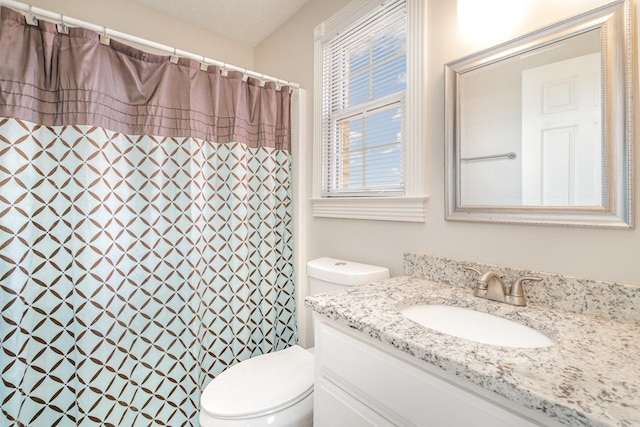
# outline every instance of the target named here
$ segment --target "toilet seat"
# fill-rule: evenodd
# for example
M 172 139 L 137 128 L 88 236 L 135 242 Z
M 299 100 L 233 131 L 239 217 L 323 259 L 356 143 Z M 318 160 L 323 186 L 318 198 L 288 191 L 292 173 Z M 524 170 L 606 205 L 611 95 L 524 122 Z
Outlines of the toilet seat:
M 239 419 L 256 417 L 282 410 L 299 402 L 308 396 L 313 392 L 314 362 L 313 354 L 296 345 L 283 350 L 251 358 L 239 363 L 224 371 L 208 384 L 201 396 L 201 406 L 203 411 L 213 417 L 221 419 Z

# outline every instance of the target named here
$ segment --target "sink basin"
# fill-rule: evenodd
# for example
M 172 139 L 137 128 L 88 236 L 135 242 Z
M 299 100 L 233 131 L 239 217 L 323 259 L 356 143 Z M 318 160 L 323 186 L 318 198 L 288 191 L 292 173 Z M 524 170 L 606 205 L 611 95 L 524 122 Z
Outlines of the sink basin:
M 548 347 L 554 344 L 547 336 L 529 327 L 508 319 L 470 309 L 444 305 L 419 304 L 403 308 L 399 311 L 406 317 L 417 323 L 434 330 L 450 335 L 476 342 L 504 347 L 525 348 L 535 348 Z

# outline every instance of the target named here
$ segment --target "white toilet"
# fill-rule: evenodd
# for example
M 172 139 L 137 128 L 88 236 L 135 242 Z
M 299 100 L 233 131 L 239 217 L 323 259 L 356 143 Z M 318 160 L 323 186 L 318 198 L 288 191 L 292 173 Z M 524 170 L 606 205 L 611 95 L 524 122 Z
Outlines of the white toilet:
M 299 427 L 312 426 L 313 416 L 313 396 L 314 358 L 313 353 L 295 345 L 286 349 L 252 358 L 237 364 L 223 372 L 210 382 L 202 393 L 199 419 L 201 427 L 247 427 L 262 426 L 285 427 Z M 307 262 L 307 273 L 309 280 L 310 292 L 314 294 L 328 292 L 350 286 L 388 278 L 390 271 L 386 268 L 324 257 Z

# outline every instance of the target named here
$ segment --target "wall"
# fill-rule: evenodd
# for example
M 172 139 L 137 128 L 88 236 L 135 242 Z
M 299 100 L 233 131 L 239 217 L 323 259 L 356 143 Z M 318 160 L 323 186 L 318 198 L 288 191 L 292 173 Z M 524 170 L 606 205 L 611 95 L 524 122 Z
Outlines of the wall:
M 47 10 L 132 35 L 189 52 L 200 55 L 247 69 L 253 69 L 253 48 L 228 39 L 201 28 L 186 23 L 127 0 L 29 0 L 24 3 Z
M 308 124 L 303 135 L 303 158 L 295 167 L 301 181 L 296 182 L 301 212 L 297 218 L 304 232 L 298 236 L 298 246 L 305 260 L 321 256 L 331 256 L 390 267 L 393 276 L 402 274 L 403 252 L 408 251 L 529 269 L 640 285 L 640 227 L 633 230 L 616 230 L 542 226 L 449 222 L 444 220 L 444 83 L 443 64 L 490 46 L 495 42 L 463 37 L 459 30 L 455 0 L 428 0 L 428 35 L 427 116 L 426 155 L 424 161 L 426 173 L 426 192 L 429 197 L 426 223 L 410 223 L 313 218 L 310 214 L 308 200 L 311 196 L 313 75 L 313 31 L 315 26 L 347 4 L 347 0 L 311 0 L 267 39 L 257 46 L 254 59 L 256 68 L 262 72 L 299 82 L 307 91 L 306 113 L 304 118 Z M 507 40 L 604 3 L 597 0 L 535 0 L 532 12 L 520 27 L 501 37 Z M 303 326 L 308 322 L 301 315 L 301 342 L 310 338 L 310 331 Z M 640 154 L 635 159 L 635 170 L 640 170 Z M 633 197 L 640 201 L 640 192 L 636 186 Z M 305 278 L 299 277 L 300 286 L 305 287 Z

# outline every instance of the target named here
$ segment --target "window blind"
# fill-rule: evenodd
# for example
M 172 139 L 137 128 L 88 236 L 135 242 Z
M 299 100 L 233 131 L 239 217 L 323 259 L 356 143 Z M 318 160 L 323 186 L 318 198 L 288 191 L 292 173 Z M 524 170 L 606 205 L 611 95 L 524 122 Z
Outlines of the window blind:
M 355 22 L 323 45 L 323 94 L 322 197 L 359 196 L 395 196 L 404 194 L 405 112 L 405 98 L 407 69 L 406 52 L 406 0 L 391 0 Z

